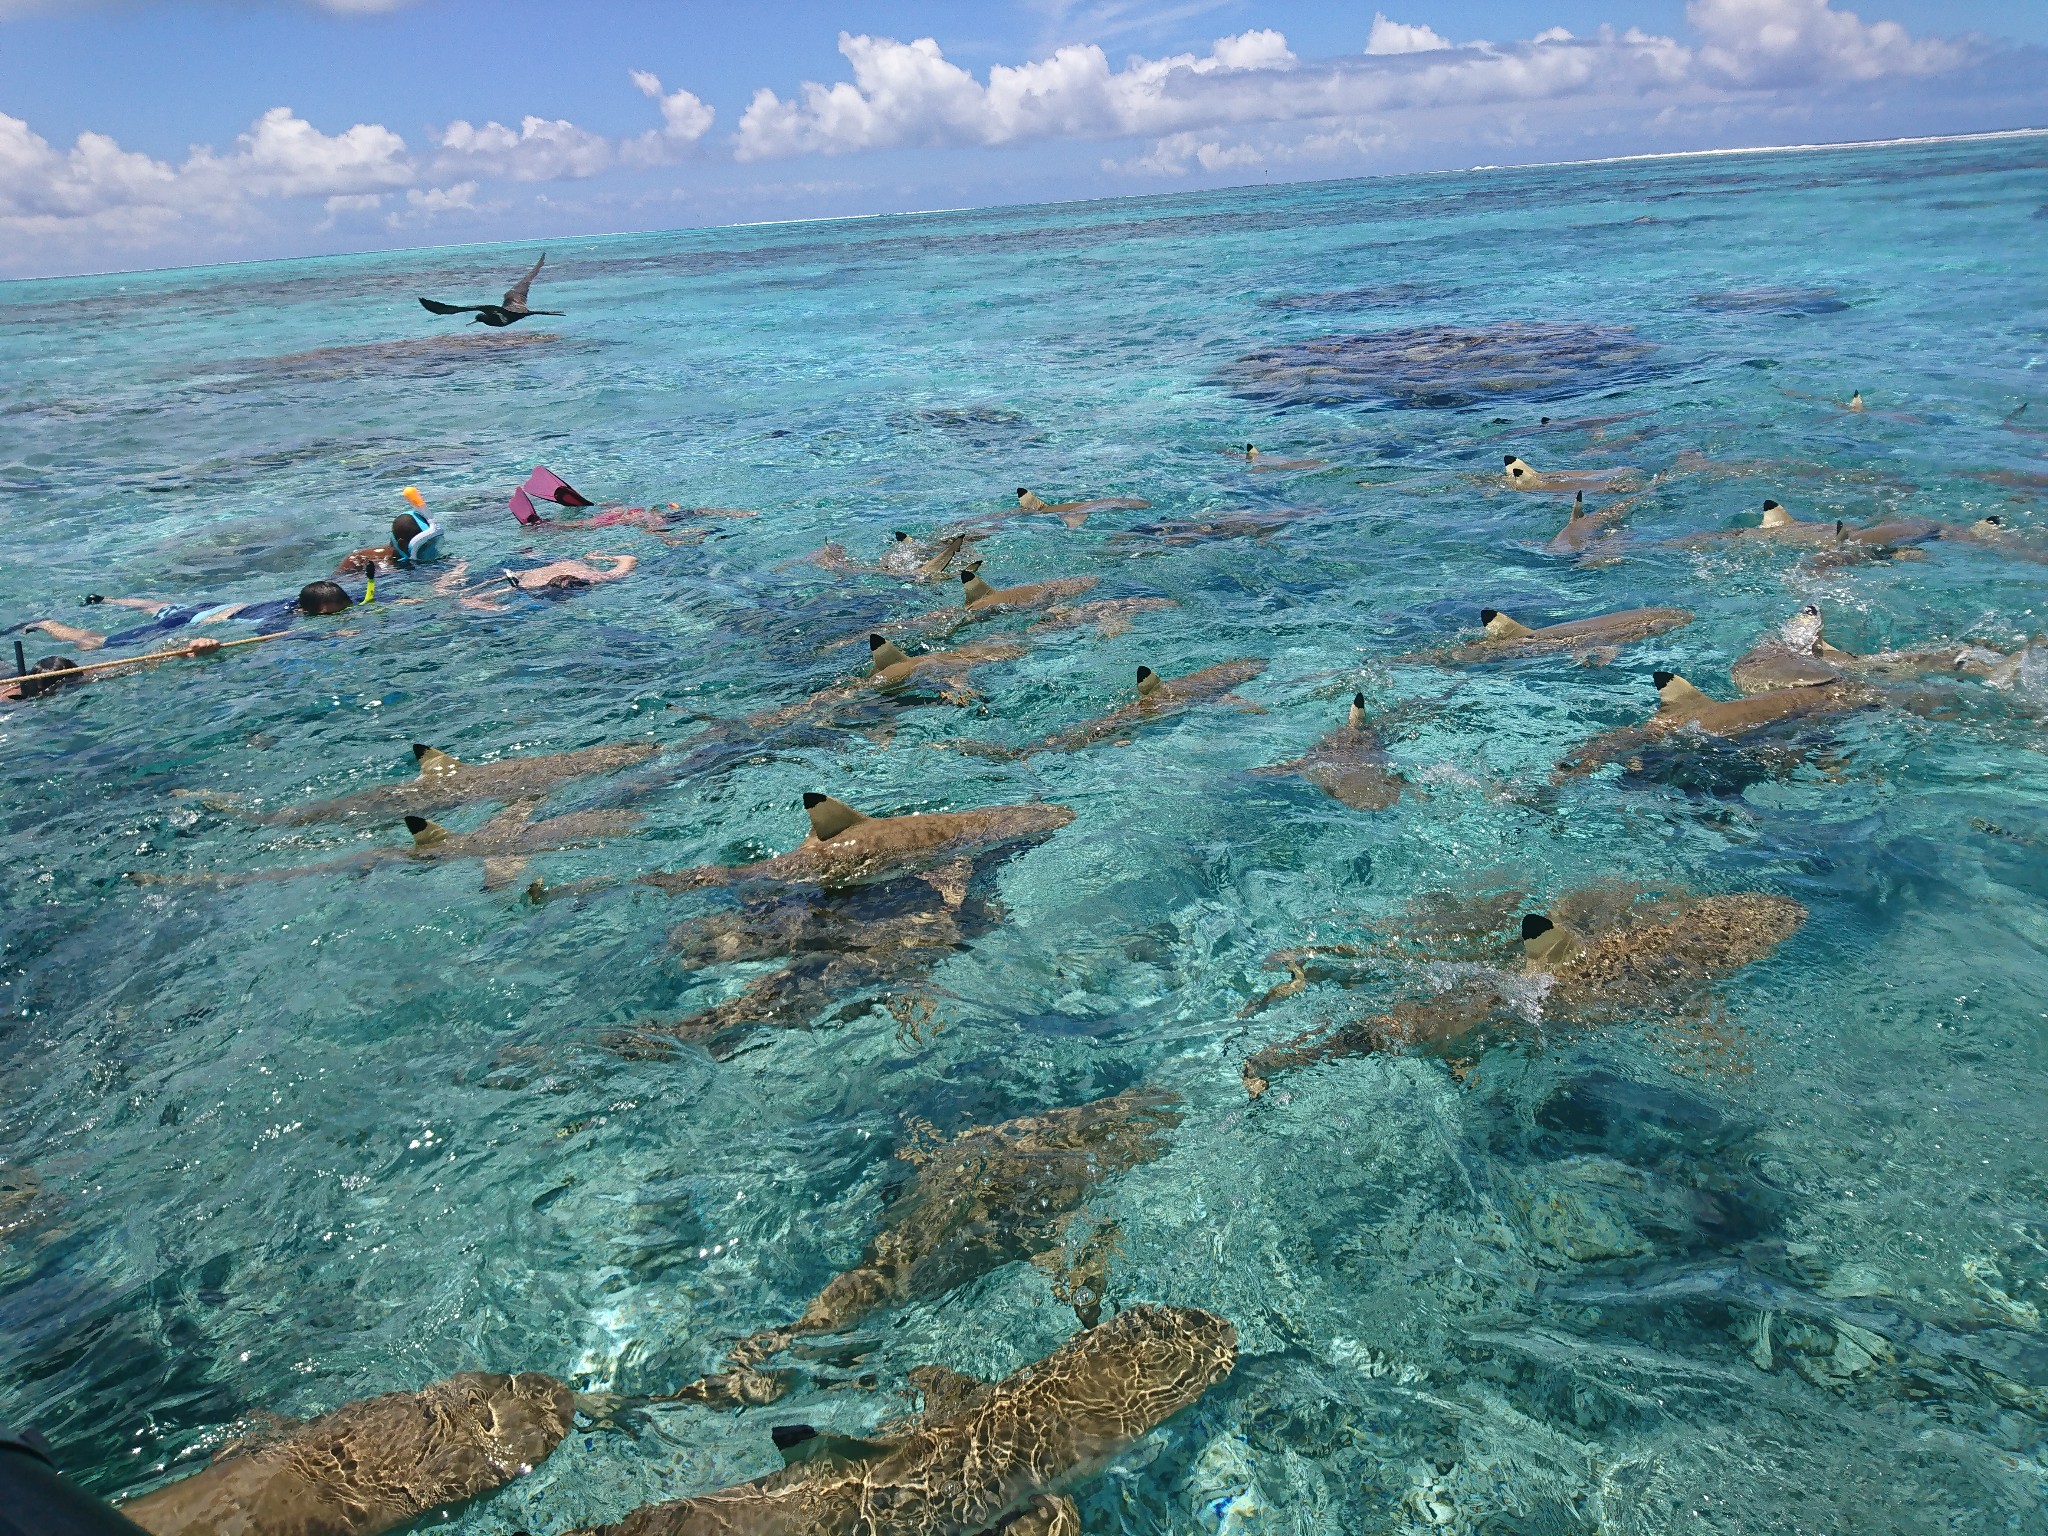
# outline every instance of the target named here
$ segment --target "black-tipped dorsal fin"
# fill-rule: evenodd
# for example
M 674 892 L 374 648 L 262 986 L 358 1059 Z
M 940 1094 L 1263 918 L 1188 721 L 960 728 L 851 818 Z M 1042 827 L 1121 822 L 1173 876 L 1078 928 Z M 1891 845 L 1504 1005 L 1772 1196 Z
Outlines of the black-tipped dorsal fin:
M 1521 938 L 1525 955 L 1531 961 L 1553 964 L 1561 963 L 1580 952 L 1581 945 L 1570 931 L 1557 925 L 1547 916 L 1537 913 L 1528 913 L 1521 921 Z
M 1666 671 L 1655 671 L 1653 675 L 1653 682 L 1657 690 L 1662 709 L 1711 702 L 1710 698 L 1680 675 Z
M 1139 698 L 1143 699 L 1155 696 L 1163 690 L 1165 685 L 1154 669 L 1141 664 L 1136 671 L 1136 690 Z
M 862 814 L 840 801 L 817 792 L 806 792 L 802 800 L 810 820 L 813 836 L 819 841 L 827 841 L 866 819 Z
M 1362 729 L 1366 722 L 1365 697 L 1362 690 L 1354 693 L 1347 714 L 1347 726 L 1353 730 Z
M 962 569 L 960 576 L 964 601 L 969 605 L 993 595 L 993 590 L 980 574 L 980 561 Z
M 417 815 L 406 815 L 405 824 L 413 839 L 415 847 L 426 847 L 446 841 L 451 835 L 446 828 L 431 820 Z
M 1535 479 L 1537 471 L 1525 461 L 1514 455 L 1506 455 L 1504 462 L 1506 476 L 1511 480 Z
M 1775 500 L 1767 499 L 1763 505 L 1760 527 L 1768 529 L 1790 526 L 1796 521 L 1782 505 Z
M 422 775 L 452 772 L 464 766 L 459 759 L 444 751 L 426 744 L 414 742 L 412 748 Z
M 881 635 L 871 633 L 868 638 L 871 650 L 871 674 L 880 672 L 891 667 L 907 664 L 909 658 L 901 649 Z
M 893 532 L 893 537 L 898 543 L 911 541 L 911 535 L 906 531 L 898 530 Z
M 1574 498 L 1568 521 L 1573 522 L 1581 520 L 1587 516 L 1584 506 L 1584 494 L 1582 490 L 1574 493 Z
M 1531 629 L 1505 614 L 1491 608 L 1480 610 L 1484 631 L 1489 638 L 1501 640 L 1525 637 L 1535 632 Z
M 1046 510 L 1049 504 L 1027 488 L 1020 487 L 1017 492 L 1017 499 L 1019 506 L 1027 510 L 1035 511 Z

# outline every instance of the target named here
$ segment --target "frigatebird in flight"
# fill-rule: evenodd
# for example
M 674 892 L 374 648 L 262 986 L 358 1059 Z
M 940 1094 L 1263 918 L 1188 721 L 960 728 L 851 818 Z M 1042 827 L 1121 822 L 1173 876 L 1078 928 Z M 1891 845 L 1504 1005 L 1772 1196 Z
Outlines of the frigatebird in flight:
M 507 327 L 531 315 L 560 316 L 563 312 L 531 310 L 527 302 L 530 286 L 546 260 L 544 253 L 530 270 L 504 294 L 502 304 L 468 305 L 451 305 L 422 297 L 418 300 L 426 310 L 439 316 L 474 311 L 477 322 L 494 327 Z

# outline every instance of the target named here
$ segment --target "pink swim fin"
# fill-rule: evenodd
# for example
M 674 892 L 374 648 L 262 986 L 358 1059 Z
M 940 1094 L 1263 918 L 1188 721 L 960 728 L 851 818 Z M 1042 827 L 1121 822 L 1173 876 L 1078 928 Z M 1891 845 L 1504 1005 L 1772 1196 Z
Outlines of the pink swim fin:
M 571 508 L 591 507 L 593 503 L 544 466 L 537 466 L 522 486 L 512 494 L 510 508 L 520 523 L 529 525 L 540 521 L 540 515 L 532 499 L 537 496 Z

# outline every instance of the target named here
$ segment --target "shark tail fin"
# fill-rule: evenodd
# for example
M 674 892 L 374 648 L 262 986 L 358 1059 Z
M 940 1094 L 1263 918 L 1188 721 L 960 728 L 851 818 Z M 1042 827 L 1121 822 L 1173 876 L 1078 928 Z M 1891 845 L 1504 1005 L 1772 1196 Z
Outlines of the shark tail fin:
M 868 636 L 871 652 L 871 675 L 891 667 L 906 664 L 909 659 L 897 646 L 880 634 L 872 633 Z
M 1657 690 L 1661 707 L 1671 708 L 1694 704 L 1710 702 L 1708 697 L 1683 677 L 1667 671 L 1655 671 L 1653 675 L 1653 682 Z
M 421 774 L 426 775 L 452 772 L 464 766 L 460 760 L 440 749 L 421 743 L 414 742 L 412 748 Z
M 1773 499 L 1767 499 L 1763 505 L 1760 527 L 1767 529 L 1772 529 L 1790 526 L 1796 521 L 1779 502 Z
M 818 792 L 806 792 L 802 801 L 810 819 L 813 835 L 820 841 L 827 841 L 868 818 L 842 802 Z
M 407 815 L 404 823 L 412 836 L 415 848 L 429 847 L 447 840 L 451 835 L 446 828 L 431 820 L 417 815 Z
M 962 570 L 961 575 L 963 598 L 966 603 L 971 604 L 993 595 L 993 590 L 980 575 L 980 566 L 978 562 Z
M 1136 692 L 1140 699 L 1150 698 L 1162 692 L 1165 685 L 1156 672 L 1148 666 L 1140 665 L 1136 672 Z
M 1481 618 L 1485 633 L 1491 638 L 1504 640 L 1530 636 L 1534 631 L 1495 609 L 1481 609 Z
M 1548 917 L 1538 913 L 1529 913 L 1522 918 L 1521 937 L 1525 955 L 1529 960 L 1543 964 L 1560 964 L 1579 953 L 1582 947 L 1571 931 L 1556 924 Z

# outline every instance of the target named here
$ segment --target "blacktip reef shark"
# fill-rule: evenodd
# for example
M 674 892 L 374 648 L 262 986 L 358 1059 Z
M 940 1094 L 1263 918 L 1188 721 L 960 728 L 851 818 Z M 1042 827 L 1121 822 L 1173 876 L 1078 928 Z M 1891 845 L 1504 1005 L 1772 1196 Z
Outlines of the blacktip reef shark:
M 1262 542 L 1293 523 L 1316 515 L 1312 508 L 1283 508 L 1264 511 L 1252 510 L 1229 512 L 1201 520 L 1164 521 L 1134 526 L 1112 536 L 1111 546 L 1143 553 L 1145 547 L 1161 550 L 1243 538 Z
M 1324 736 L 1307 754 L 1293 760 L 1252 770 L 1255 776 L 1299 776 L 1345 806 L 1364 811 L 1382 811 L 1395 805 L 1408 782 L 1390 766 L 1384 746 L 1367 715 L 1363 691 L 1354 693 L 1344 725 Z
M 352 1402 L 273 1437 L 229 1443 L 202 1471 L 126 1502 L 120 1513 L 153 1536 L 378 1536 L 501 1487 L 545 1460 L 570 1430 L 582 1401 L 566 1384 L 544 1374 L 461 1373 L 414 1392 L 394 1393 Z
M 1266 457 L 1254 444 L 1246 443 L 1243 449 L 1243 456 L 1249 469 L 1254 472 L 1279 472 L 1302 471 L 1325 467 L 1330 461 L 1320 458 L 1283 459 L 1277 460 Z
M 1072 605 L 1056 605 L 1030 626 L 1029 633 L 1094 625 L 1098 638 L 1113 638 L 1128 632 L 1138 614 L 1178 608 L 1179 604 L 1173 599 L 1162 597 L 1117 598 Z
M 1690 611 L 1672 608 L 1645 608 L 1626 610 L 1532 629 L 1497 609 L 1484 608 L 1479 611 L 1484 637 L 1416 658 L 1447 665 L 1476 663 L 1563 652 L 1589 664 L 1610 661 L 1622 646 L 1682 628 L 1694 619 Z
M 946 703 L 965 704 L 978 696 L 967 683 L 967 674 L 978 667 L 1025 656 L 1028 648 L 1019 644 L 991 643 L 909 655 L 882 634 L 868 634 L 870 653 L 867 676 L 826 688 L 797 703 L 765 710 L 716 727 L 692 740 L 695 746 L 717 740 L 746 739 L 753 733 L 768 732 L 800 722 L 828 719 L 836 706 L 875 692 L 894 699 L 922 685 L 936 685 Z
M 511 756 L 483 764 L 466 763 L 438 748 L 421 743 L 411 746 L 419 770 L 415 779 L 266 814 L 242 810 L 234 800 L 202 792 L 195 796 L 215 808 L 262 825 L 299 826 L 361 818 L 395 819 L 408 813 L 427 815 L 474 803 L 537 799 L 575 778 L 610 773 L 647 761 L 663 750 L 653 742 L 633 741 L 594 746 L 561 753 Z
M 997 1125 L 972 1127 L 950 1138 L 927 1135 L 896 1154 L 916 1171 L 908 1187 L 891 1202 L 882 1225 L 857 1266 L 832 1279 L 792 1325 L 755 1334 L 734 1347 L 729 1362 L 735 1369 L 750 1369 L 807 1334 L 835 1333 L 858 1325 L 886 1308 L 939 1297 L 1015 1261 L 1040 1260 L 1072 1244 L 1074 1219 L 1099 1185 L 1115 1174 L 1159 1159 L 1170 1149 L 1166 1134 L 1183 1121 L 1178 1094 L 1140 1087 L 1085 1104 L 1027 1115 Z M 1101 1299 L 1099 1289 L 1076 1304 L 1083 1326 L 1093 1326 Z
M 1682 677 L 1662 670 L 1652 674 L 1661 704 L 1647 723 L 1601 734 L 1564 757 L 1552 777 L 1554 782 L 1586 774 L 1638 750 L 1685 733 L 1736 742 L 1790 721 L 1848 713 L 1875 706 L 1880 701 L 1871 691 L 1846 682 L 1824 682 L 1816 686 L 1789 688 L 1724 701 L 1712 699 Z
M 981 574 L 981 562 L 977 561 L 960 571 L 963 602 L 968 611 L 975 614 L 1045 608 L 1067 598 L 1074 597 L 1093 589 L 1101 579 L 1094 575 L 1058 578 L 1006 588 L 992 588 Z
M 642 883 L 673 893 L 710 887 L 765 883 L 801 883 L 831 887 L 856 885 L 903 873 L 933 870 L 1007 843 L 1040 838 L 1071 823 L 1075 814 L 1070 808 L 1038 801 L 972 810 L 869 817 L 822 793 L 806 792 L 802 800 L 811 824 L 811 834 L 794 850 L 756 863 L 736 866 L 710 866 L 640 877 Z
M 1522 962 L 1519 972 L 1487 970 L 1449 991 L 1338 1026 L 1310 1031 L 1248 1056 L 1240 1072 L 1250 1097 L 1261 1097 L 1276 1074 L 1345 1056 L 1463 1047 L 1483 1025 L 1509 1023 L 1534 1011 L 1547 1023 L 1570 1026 L 1629 1021 L 1646 1013 L 1675 1015 L 1695 1006 L 1716 983 L 1771 954 L 1804 924 L 1806 910 L 1792 899 L 1759 891 L 1720 895 L 1665 894 L 1652 901 L 1618 904 L 1601 901 L 1594 891 L 1585 928 L 1572 928 L 1541 912 L 1528 912 L 1520 922 Z
M 1820 608 L 1809 603 L 1736 661 L 1730 670 L 1732 679 L 1743 694 L 1759 694 L 1789 688 L 1819 686 L 1858 677 L 1908 680 L 1939 676 L 1973 678 L 1998 686 L 2015 659 L 1990 647 L 1964 641 L 1861 655 L 1838 648 L 1826 640 Z
M 1057 503 L 1049 503 L 1027 488 L 1018 487 L 1015 494 L 1017 510 L 1029 514 L 1044 514 L 1058 516 L 1067 527 L 1077 529 L 1083 526 L 1090 515 L 1096 512 L 1118 510 L 1150 510 L 1152 503 L 1141 498 L 1129 497 L 1115 497 Z
M 988 535 L 978 532 L 954 532 L 926 541 L 919 541 L 906 531 L 896 530 L 891 543 L 877 562 L 870 566 L 852 559 L 842 544 L 828 543 L 809 558 L 817 565 L 840 574 L 884 574 L 926 583 L 940 579 L 963 552 Z
M 571 1536 L 985 1536 L 1080 1536 L 1079 1511 L 1066 1492 L 1227 1377 L 1236 1360 L 1236 1330 L 1221 1317 L 1191 1309 L 1139 1304 L 1076 1336 L 1054 1353 L 992 1386 L 934 1367 L 913 1376 L 924 1390 L 925 1413 L 900 1430 L 861 1441 L 815 1431 L 809 1426 L 777 1426 L 773 1435 L 787 1465 L 775 1473 L 729 1489 L 642 1508 L 615 1524 L 584 1529 Z
M 1238 685 L 1261 675 L 1269 664 L 1263 659 L 1249 658 L 1220 663 L 1177 678 L 1163 679 L 1148 665 L 1136 668 L 1136 700 L 1104 715 L 1027 745 L 1015 747 L 971 741 L 956 743 L 968 755 L 1015 761 L 1048 751 L 1072 752 L 1107 741 L 1121 741 L 1146 725 L 1174 717 L 1192 707 L 1212 703 L 1225 704 L 1253 712 L 1263 712 L 1262 707 L 1240 698 L 1232 690 Z
M 1641 472 L 1632 467 L 1568 471 L 1539 471 L 1518 456 L 1504 455 L 1503 480 L 1515 490 L 1558 493 L 1591 490 L 1614 490 L 1641 480 Z
M 417 814 L 404 817 L 411 840 L 407 846 L 383 845 L 309 865 L 228 873 L 197 872 L 165 874 L 130 871 L 128 879 L 142 885 L 172 884 L 230 886 L 332 873 L 360 873 L 395 860 L 428 863 L 480 858 L 484 864 L 483 890 L 497 890 L 517 880 L 535 855 L 588 846 L 639 827 L 640 813 L 615 810 L 576 811 L 537 821 L 531 819 L 539 801 L 514 802 L 472 832 L 457 833 Z

